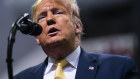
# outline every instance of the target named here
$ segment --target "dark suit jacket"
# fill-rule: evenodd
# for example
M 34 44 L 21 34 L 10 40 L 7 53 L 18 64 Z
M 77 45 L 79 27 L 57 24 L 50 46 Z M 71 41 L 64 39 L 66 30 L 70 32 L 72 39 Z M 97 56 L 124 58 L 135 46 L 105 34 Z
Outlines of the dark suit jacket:
M 82 49 L 81 48 L 81 52 L 80 56 L 77 70 L 75 79 L 139 79 L 138 76 L 135 66 L 135 65 L 134 61 L 130 58 L 128 57 L 115 55 L 99 54 L 88 53 L 86 52 Z M 38 65 L 25 70 L 15 76 L 15 79 L 43 79 L 43 76 L 45 68 L 47 65 L 47 60 L 48 60 L 47 58 L 44 62 Z

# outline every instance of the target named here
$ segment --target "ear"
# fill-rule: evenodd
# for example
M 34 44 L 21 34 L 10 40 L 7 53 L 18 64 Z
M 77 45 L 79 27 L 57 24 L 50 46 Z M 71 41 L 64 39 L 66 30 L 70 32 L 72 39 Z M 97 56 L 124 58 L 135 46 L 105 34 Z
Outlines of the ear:
M 40 42 L 38 38 L 36 36 L 35 39 L 38 45 L 40 45 Z
M 82 31 L 82 23 L 80 22 L 79 21 L 76 25 L 76 34 L 80 34 Z

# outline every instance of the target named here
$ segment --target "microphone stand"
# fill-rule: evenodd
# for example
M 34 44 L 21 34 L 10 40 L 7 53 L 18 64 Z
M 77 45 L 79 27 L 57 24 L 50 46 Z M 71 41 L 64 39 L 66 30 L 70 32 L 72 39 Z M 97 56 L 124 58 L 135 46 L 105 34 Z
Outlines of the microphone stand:
M 27 13 L 26 13 L 18 19 L 17 18 L 16 22 L 12 24 L 12 28 L 11 29 L 8 37 L 8 41 L 7 54 L 6 63 L 7 61 L 8 75 L 9 79 L 14 79 L 13 76 L 13 68 L 12 64 L 13 60 L 12 55 L 13 43 L 14 45 L 16 33 L 19 28 L 20 25 L 21 27 L 20 23 L 21 25 L 21 22 L 24 22 L 22 20 L 30 15 Z
M 10 33 L 8 37 L 8 41 L 7 54 L 6 63 L 7 61 L 8 73 L 9 79 L 13 79 L 13 72 L 12 61 L 13 63 L 12 55 L 12 51 L 13 45 L 15 41 L 15 37 L 17 30 L 19 30 L 23 33 L 25 34 L 29 34 L 35 36 L 39 35 L 42 31 L 42 29 L 40 25 L 34 22 L 32 22 L 29 18 L 28 20 L 29 14 L 28 13 L 24 13 L 19 19 L 18 18 L 14 24 L 13 22 L 12 29 L 11 27 Z
M 10 31 L 10 33 L 8 37 L 8 42 L 7 55 L 7 59 L 6 59 L 8 70 L 8 75 L 9 79 L 13 79 L 13 70 L 12 61 L 13 63 L 12 55 L 12 51 L 13 45 L 15 41 L 15 36 L 18 28 L 15 23 L 12 25 L 12 27 Z

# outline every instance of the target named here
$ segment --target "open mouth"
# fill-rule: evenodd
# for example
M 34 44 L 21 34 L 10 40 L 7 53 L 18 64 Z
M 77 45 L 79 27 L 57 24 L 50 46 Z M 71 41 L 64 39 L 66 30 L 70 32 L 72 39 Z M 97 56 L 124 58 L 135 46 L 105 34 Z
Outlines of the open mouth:
M 51 28 L 48 32 L 49 37 L 50 36 L 52 36 L 56 35 L 59 30 L 55 28 Z

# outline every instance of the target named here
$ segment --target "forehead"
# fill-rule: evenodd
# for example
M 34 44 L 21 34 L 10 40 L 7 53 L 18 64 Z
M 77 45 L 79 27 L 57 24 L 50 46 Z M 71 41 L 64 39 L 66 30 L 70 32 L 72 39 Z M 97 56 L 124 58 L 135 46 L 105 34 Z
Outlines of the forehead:
M 44 9 L 45 8 L 49 8 L 47 7 L 52 8 L 56 7 L 54 8 L 60 8 L 65 9 L 63 8 L 68 8 L 68 4 L 67 6 L 64 1 L 66 0 L 61 1 L 63 0 L 42 0 L 38 5 L 36 9 L 37 10 Z

